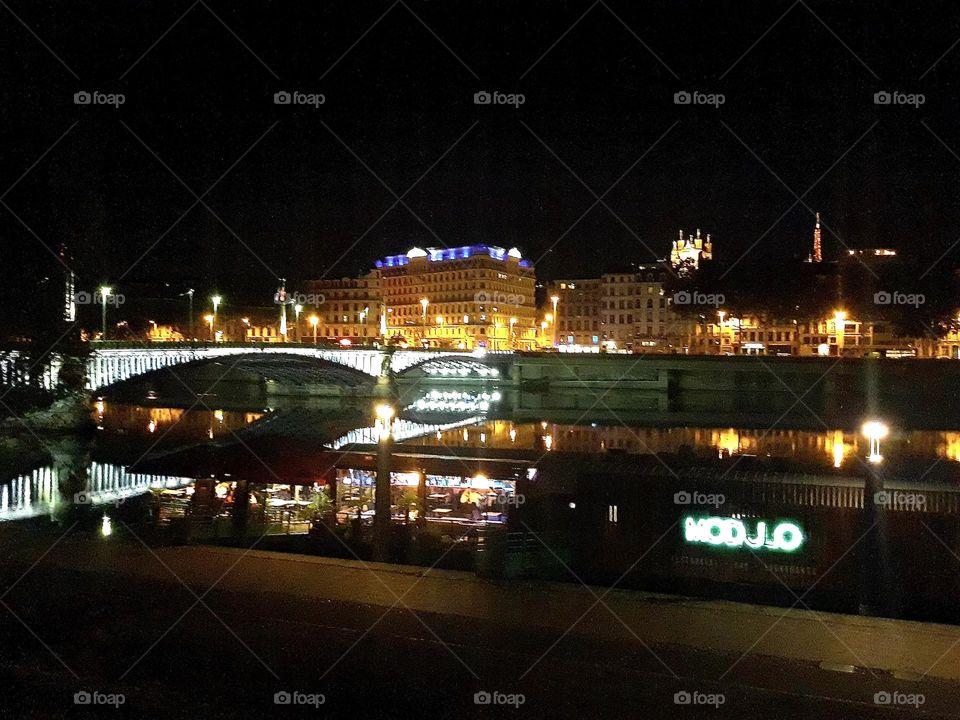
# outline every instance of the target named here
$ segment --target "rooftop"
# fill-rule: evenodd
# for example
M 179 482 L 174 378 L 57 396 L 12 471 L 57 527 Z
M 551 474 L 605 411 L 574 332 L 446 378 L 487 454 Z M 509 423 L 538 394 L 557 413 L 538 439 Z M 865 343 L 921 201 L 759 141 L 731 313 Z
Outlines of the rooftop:
M 515 247 L 508 250 L 502 247 L 482 244 L 450 248 L 441 248 L 429 247 L 425 249 L 414 247 L 404 254 L 389 256 L 381 260 L 377 260 L 375 264 L 376 268 L 406 266 L 411 259 L 425 257 L 431 262 L 449 261 L 485 255 L 500 261 L 506 262 L 510 257 L 519 260 L 520 267 L 531 267 L 529 261 L 523 259 L 519 250 Z

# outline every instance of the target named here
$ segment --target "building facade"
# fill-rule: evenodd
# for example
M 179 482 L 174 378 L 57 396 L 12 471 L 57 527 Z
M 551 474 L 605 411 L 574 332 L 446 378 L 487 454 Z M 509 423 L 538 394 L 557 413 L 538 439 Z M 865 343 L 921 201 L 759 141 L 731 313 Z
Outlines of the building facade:
M 382 337 L 383 296 L 381 290 L 381 281 L 379 272 L 375 270 L 357 278 L 325 279 L 306 282 L 299 327 L 303 330 L 303 340 L 312 340 L 315 325 L 317 338 L 329 342 L 364 343 Z
M 535 280 L 533 267 L 516 248 L 507 249 L 490 245 L 473 245 L 454 248 L 413 248 L 405 254 L 389 256 L 377 261 L 374 269 L 360 278 L 312 281 L 306 284 L 307 296 L 317 297 L 318 337 L 331 342 L 368 342 L 376 340 L 399 345 L 471 350 L 480 347 L 492 350 L 530 350 L 536 348 L 540 330 L 535 303 Z
M 686 352 L 690 326 L 674 309 L 664 289 L 665 269 L 656 265 L 632 267 L 629 272 L 607 273 L 598 278 L 558 280 L 548 286 L 548 296 L 553 304 L 556 326 L 556 344 L 559 349 L 569 351 L 625 350 L 635 352 Z

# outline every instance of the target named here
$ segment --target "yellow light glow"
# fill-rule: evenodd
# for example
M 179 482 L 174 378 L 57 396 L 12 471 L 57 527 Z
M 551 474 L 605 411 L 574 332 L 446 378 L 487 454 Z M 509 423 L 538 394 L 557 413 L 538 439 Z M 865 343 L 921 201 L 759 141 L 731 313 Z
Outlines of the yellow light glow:
M 319 323 L 319 318 L 318 316 L 314 314 L 309 317 L 309 322 L 315 329 Z
M 871 440 L 877 439 L 877 440 L 885 438 L 889 433 L 889 427 L 885 424 L 879 421 L 868 421 L 862 425 L 862 432 L 865 437 Z
M 395 412 L 394 408 L 390 405 L 386 403 L 376 405 L 375 412 L 376 416 L 382 420 L 389 420 L 394 416 Z

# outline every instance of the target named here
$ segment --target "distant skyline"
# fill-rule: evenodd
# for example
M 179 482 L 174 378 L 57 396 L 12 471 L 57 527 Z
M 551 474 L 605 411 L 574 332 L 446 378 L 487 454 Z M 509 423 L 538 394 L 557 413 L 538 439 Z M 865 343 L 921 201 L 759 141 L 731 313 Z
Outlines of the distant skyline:
M 960 134 L 957 130 L 960 8 L 920 8 L 908 14 L 896 3 L 841 7 L 827 2 L 696 3 L 558 2 L 450 4 L 342 1 L 287 9 L 268 4 L 118 4 L 109 12 L 72 5 L 45 7 L 13 1 L 0 30 L 3 166 L 0 170 L 0 260 L 16 270 L 6 289 L 1 318 L 25 311 L 19 300 L 60 267 L 48 249 L 67 243 L 81 288 L 100 282 L 211 287 L 248 302 L 267 295 L 278 281 L 357 275 L 379 258 L 417 245 L 454 246 L 481 243 L 519 247 L 543 279 L 598 274 L 608 267 L 665 258 L 678 228 L 712 233 L 717 261 L 732 269 L 731 280 L 747 282 L 810 253 L 815 211 L 823 218 L 824 261 L 834 259 L 848 247 L 890 246 L 919 268 L 952 268 L 960 255 Z M 75 92 L 123 93 L 120 107 L 73 104 Z M 323 105 L 274 104 L 274 94 L 280 92 L 323 93 Z M 521 106 L 474 103 L 482 91 L 524 95 Z M 923 96 L 923 104 L 876 104 L 874 95 L 891 91 Z M 723 94 L 721 105 L 676 104 L 676 94 Z

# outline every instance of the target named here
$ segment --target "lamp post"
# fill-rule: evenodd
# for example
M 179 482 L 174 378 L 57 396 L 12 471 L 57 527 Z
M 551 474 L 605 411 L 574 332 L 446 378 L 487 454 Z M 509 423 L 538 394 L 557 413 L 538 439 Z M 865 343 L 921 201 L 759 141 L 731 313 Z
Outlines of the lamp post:
M 211 301 L 213 305 L 213 310 L 211 326 L 211 340 L 215 341 L 215 333 L 216 319 L 219 305 L 222 301 L 222 296 L 216 294 L 211 297 Z
M 427 312 L 429 301 L 427 298 L 423 298 L 419 301 L 422 307 L 422 324 L 423 328 L 422 337 L 422 341 L 427 339 L 426 338 Z
M 107 336 L 106 312 L 107 298 L 111 295 L 112 289 L 107 286 L 102 286 L 100 289 L 102 312 L 102 331 L 101 340 L 106 342 Z
M 299 319 L 303 308 L 301 304 L 298 303 L 294 305 L 295 317 L 295 340 L 297 343 L 301 342 Z
M 190 340 L 194 339 L 193 307 L 193 299 L 195 290 L 191 288 L 180 294 L 182 296 L 187 295 L 189 300 L 188 321 L 188 331 Z
M 369 306 L 365 306 L 359 315 L 360 320 L 362 337 L 367 338 L 366 329 L 366 320 L 368 316 L 369 312 Z
M 214 334 L 215 314 L 205 314 L 204 319 L 208 324 L 209 326 L 210 338 L 212 342 L 214 339 Z
M 314 314 L 309 317 L 309 321 L 312 326 L 313 330 L 313 344 L 317 346 L 317 329 L 319 321 L 319 317 L 315 314 Z
M 557 347 L 557 330 L 559 323 L 559 319 L 557 310 L 559 299 L 559 295 L 551 295 L 551 303 L 552 301 L 554 323 L 553 328 L 553 346 Z
M 516 344 L 515 340 L 514 331 L 514 327 L 518 320 L 516 317 L 511 317 L 509 321 L 509 333 L 510 349 L 515 349 Z

